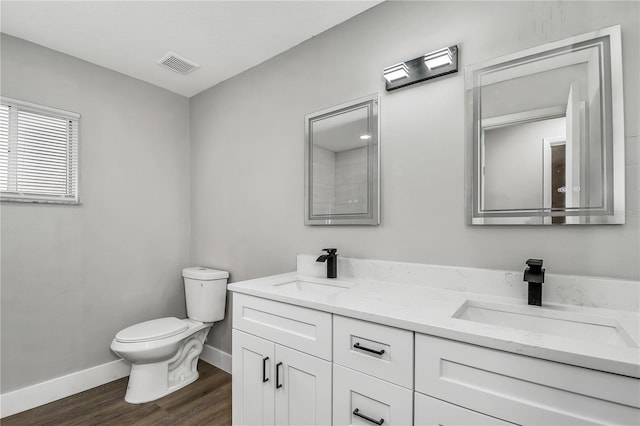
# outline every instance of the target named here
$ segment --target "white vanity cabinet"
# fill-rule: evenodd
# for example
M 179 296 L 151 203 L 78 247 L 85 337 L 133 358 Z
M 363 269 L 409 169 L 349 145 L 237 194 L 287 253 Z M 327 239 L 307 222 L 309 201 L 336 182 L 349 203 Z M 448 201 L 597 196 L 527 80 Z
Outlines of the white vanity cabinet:
M 640 425 L 640 379 L 546 360 L 429 335 L 235 292 L 233 307 L 233 425 L 403 425 L 507 425 L 511 424 L 540 425 L 611 424 Z
M 234 298 L 234 317 L 232 383 L 233 389 L 232 412 L 234 425 L 331 425 L 331 406 L 332 366 L 330 361 L 317 356 L 331 354 L 331 314 L 244 295 L 236 294 Z
M 415 381 L 416 399 L 416 426 L 419 418 L 426 418 L 422 413 L 423 409 L 418 401 L 423 399 L 418 392 L 476 412 L 468 413 L 467 417 L 479 413 L 508 422 L 520 424 L 560 425 L 579 424 L 614 424 L 637 425 L 640 420 L 640 383 L 638 379 L 530 357 L 416 333 L 415 343 L 416 347 Z M 433 424 L 446 424 L 454 407 L 440 404 L 443 409 L 430 413 Z

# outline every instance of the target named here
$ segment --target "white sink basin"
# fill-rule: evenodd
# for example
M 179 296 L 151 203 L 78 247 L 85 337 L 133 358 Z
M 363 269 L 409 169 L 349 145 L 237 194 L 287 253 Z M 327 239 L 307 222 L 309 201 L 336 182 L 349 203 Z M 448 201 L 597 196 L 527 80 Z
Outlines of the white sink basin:
M 519 306 L 467 300 L 452 317 L 464 320 L 538 333 L 558 336 L 604 344 L 626 347 L 639 347 L 622 326 L 615 320 L 610 318 L 574 312 L 529 306 Z
M 329 295 L 350 289 L 356 284 L 337 281 L 333 282 L 326 282 L 306 280 L 296 280 L 288 282 L 274 285 L 273 287 L 288 291 L 299 292 L 323 295 Z

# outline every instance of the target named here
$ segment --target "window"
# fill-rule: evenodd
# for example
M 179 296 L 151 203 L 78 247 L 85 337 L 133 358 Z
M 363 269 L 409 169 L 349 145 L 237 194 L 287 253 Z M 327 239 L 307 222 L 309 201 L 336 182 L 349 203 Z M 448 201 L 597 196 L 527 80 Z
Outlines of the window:
M 1 200 L 8 201 L 43 202 L 74 204 L 78 204 L 78 140 L 79 114 L 27 103 L 3 97 L 0 103 L 0 184 Z

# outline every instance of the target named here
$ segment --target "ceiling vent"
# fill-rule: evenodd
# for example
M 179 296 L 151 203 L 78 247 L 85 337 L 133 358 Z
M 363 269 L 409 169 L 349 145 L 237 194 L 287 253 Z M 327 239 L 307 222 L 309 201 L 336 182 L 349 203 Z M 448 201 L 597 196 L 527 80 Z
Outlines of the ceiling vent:
M 201 66 L 191 61 L 172 52 L 168 52 L 165 56 L 158 60 L 158 64 L 182 75 L 188 74 L 195 69 Z

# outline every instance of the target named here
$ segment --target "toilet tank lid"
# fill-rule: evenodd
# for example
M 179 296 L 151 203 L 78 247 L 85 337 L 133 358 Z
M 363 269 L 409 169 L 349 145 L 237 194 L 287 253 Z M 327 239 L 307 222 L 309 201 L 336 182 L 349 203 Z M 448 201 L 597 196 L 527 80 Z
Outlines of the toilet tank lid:
M 182 273 L 183 277 L 188 278 L 202 280 L 212 280 L 228 278 L 230 274 L 226 271 L 225 271 L 196 266 L 183 269 Z
M 116 340 L 125 343 L 129 343 L 156 340 L 175 335 L 180 333 L 188 328 L 188 322 L 174 317 L 165 317 L 144 322 L 133 325 L 122 330 L 116 334 Z

